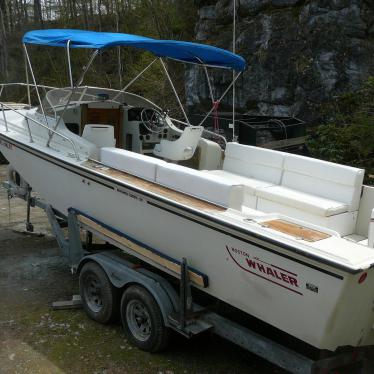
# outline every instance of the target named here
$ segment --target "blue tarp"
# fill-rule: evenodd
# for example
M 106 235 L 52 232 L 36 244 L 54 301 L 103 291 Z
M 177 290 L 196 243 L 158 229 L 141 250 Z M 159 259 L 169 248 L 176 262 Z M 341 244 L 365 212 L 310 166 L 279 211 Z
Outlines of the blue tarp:
M 99 32 L 69 29 L 48 29 L 46 30 L 36 30 L 28 32 L 24 35 L 23 40 L 24 44 L 33 44 L 49 46 L 66 47 L 70 39 L 70 48 L 85 48 L 100 49 L 115 46 L 131 46 L 149 51 L 160 57 L 166 57 L 190 63 L 202 63 L 206 65 L 233 69 L 239 71 L 243 71 L 246 66 L 245 60 L 240 56 L 216 47 L 195 43 L 181 41 L 167 40 L 159 40 L 130 34 Z

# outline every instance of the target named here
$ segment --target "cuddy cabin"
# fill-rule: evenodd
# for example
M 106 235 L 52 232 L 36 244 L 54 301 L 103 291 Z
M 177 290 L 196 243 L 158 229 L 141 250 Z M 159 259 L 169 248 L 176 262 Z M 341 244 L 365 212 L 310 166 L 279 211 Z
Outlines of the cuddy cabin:
M 146 99 L 130 93 L 106 89 L 80 87 L 70 99 L 69 104 L 65 105 L 66 98 L 71 89 L 57 89 L 49 91 L 43 105 L 50 108 L 48 115 L 51 121 L 63 118 L 57 131 L 73 140 L 85 159 L 91 162 L 88 167 L 118 171 L 166 188 L 211 204 L 222 209 L 217 213 L 227 221 L 253 228 L 260 228 L 262 232 L 277 236 L 280 240 L 289 239 L 319 250 L 328 250 L 336 255 L 341 251 L 354 251 L 356 245 L 374 248 L 374 188 L 363 185 L 364 170 L 293 154 L 234 143 L 228 143 L 224 152 L 216 142 L 202 138 L 203 128 L 198 126 L 187 126 L 182 130 L 175 126 L 172 120 L 155 105 Z M 40 111 L 34 115 L 41 121 L 43 116 Z M 60 146 L 64 143 L 55 137 L 54 142 Z M 43 131 L 35 125 L 32 132 Z M 188 204 L 188 200 L 179 199 L 179 202 Z

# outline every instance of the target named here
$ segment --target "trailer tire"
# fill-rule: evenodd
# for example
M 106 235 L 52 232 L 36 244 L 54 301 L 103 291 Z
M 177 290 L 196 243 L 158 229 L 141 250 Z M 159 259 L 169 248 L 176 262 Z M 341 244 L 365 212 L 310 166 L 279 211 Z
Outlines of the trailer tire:
M 158 352 L 165 349 L 170 339 L 170 330 L 165 326 L 162 314 L 158 304 L 153 297 L 144 287 L 133 285 L 128 288 L 123 294 L 121 302 L 121 319 L 125 333 L 130 342 L 140 349 L 149 352 Z
M 83 307 L 88 316 L 99 323 L 106 324 L 113 321 L 118 317 L 119 303 L 118 291 L 112 285 L 105 272 L 99 265 L 92 261 L 90 261 L 83 265 L 79 277 L 79 288 Z

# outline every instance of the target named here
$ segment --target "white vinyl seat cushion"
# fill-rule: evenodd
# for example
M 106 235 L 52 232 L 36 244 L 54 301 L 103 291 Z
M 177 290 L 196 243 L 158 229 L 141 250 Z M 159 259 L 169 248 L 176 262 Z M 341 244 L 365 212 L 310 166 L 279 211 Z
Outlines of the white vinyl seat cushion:
M 273 186 L 260 189 L 256 191 L 256 196 L 260 198 L 282 204 L 320 216 L 327 217 L 347 212 L 349 208 L 348 204 L 320 197 L 292 189 L 282 186 Z
M 158 165 L 166 164 L 166 162 L 153 157 L 147 156 L 122 149 L 115 148 L 109 147 L 104 147 L 106 148 L 101 148 L 100 155 L 101 162 L 106 165 L 125 172 L 145 179 L 150 181 L 155 182 L 156 178 L 156 169 Z
M 114 126 L 110 125 L 100 124 L 86 124 L 84 127 L 82 137 L 83 138 L 91 142 L 100 148 L 107 147 L 115 147 L 116 141 L 114 134 Z
M 211 175 L 215 175 L 233 184 L 239 184 L 245 186 L 245 194 L 255 195 L 256 190 L 272 186 L 272 183 L 259 180 L 239 175 L 223 170 L 205 170 L 204 172 Z
M 364 174 L 364 170 L 298 155 L 294 155 L 288 154 L 285 159 L 284 166 L 284 170 L 281 185 L 307 194 L 319 196 L 321 198 L 340 202 L 348 205 L 348 211 L 354 211 L 358 210 Z
M 282 152 L 251 146 L 231 142 L 226 145 L 225 157 L 222 170 L 229 172 L 256 180 L 265 181 L 271 184 L 280 184 L 282 175 L 282 170 L 285 154 Z
M 203 172 L 179 165 L 166 163 L 163 165 L 159 165 L 157 168 L 156 182 L 162 185 L 176 190 L 216 204 L 227 208 L 240 209 L 243 202 L 243 186 L 237 185 L 233 185 L 232 183 L 218 177 Z

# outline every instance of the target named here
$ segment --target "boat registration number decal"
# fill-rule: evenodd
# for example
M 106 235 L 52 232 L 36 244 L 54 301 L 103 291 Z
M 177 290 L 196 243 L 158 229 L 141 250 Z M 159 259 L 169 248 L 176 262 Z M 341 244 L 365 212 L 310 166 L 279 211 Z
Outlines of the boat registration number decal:
M 0 139 L 0 145 L 1 145 L 9 149 L 10 150 L 12 150 L 14 146 L 13 145 L 13 144 L 6 142 Z
M 273 264 L 266 262 L 255 256 L 253 256 L 245 251 L 232 247 L 226 246 L 226 250 L 235 264 L 240 268 L 245 271 L 263 279 L 281 287 L 300 295 L 304 295 L 300 290 L 300 282 L 297 274 L 288 270 Z

